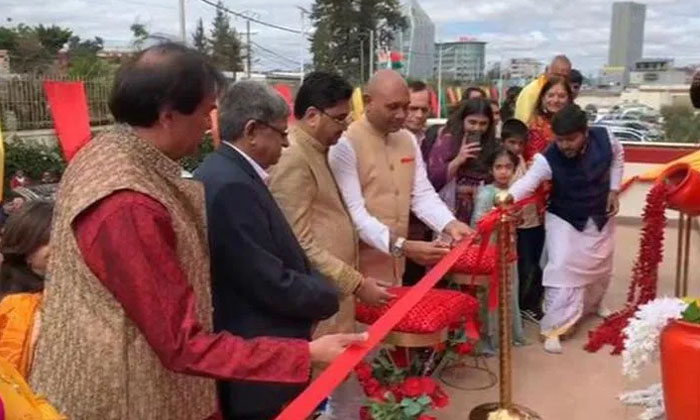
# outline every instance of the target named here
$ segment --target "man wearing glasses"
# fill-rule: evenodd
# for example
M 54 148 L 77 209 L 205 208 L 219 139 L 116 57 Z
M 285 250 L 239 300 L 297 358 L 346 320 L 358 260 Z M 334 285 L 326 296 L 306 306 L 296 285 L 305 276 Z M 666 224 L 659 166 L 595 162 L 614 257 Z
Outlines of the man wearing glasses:
M 209 155 L 195 173 L 195 177 L 204 183 L 212 270 L 212 289 L 215 329 L 229 331 L 244 337 L 271 336 L 310 339 L 315 324 L 334 315 L 338 309 L 338 295 L 333 285 L 311 265 L 284 216 L 267 187 L 268 178 L 267 169 L 278 161 L 283 148 L 288 146 L 287 131 L 288 108 L 283 98 L 267 86 L 252 81 L 244 81 L 232 85 L 220 101 L 219 124 L 222 143 L 217 151 Z M 220 381 L 218 388 L 223 415 L 227 420 L 274 419 L 282 408 L 301 392 L 304 385 Z M 346 345 L 363 337 L 348 334 L 343 341 Z

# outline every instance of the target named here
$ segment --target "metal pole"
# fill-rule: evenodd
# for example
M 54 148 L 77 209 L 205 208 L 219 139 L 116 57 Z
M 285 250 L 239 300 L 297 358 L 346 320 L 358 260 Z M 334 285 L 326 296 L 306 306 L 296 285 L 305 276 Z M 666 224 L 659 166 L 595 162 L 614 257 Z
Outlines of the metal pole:
M 365 81 L 364 74 L 364 39 L 360 39 L 360 82 L 362 85 Z
M 676 297 L 682 297 L 681 292 L 683 257 L 683 248 L 685 220 L 685 214 L 679 210 L 678 228 L 677 254 L 676 263 L 676 273 L 675 286 L 674 293 Z
M 444 110 L 442 108 L 443 99 L 442 78 L 442 57 L 443 51 L 442 44 L 438 44 L 438 102 L 438 106 L 439 112 L 438 118 L 441 118 Z
M 246 70 L 247 78 L 250 79 L 251 77 L 251 71 L 252 53 L 251 42 L 250 35 L 251 37 L 250 25 L 250 21 L 248 18 L 246 21 L 246 28 L 247 50 L 247 66 Z
M 183 44 L 187 45 L 186 22 L 186 13 L 185 0 L 179 0 L 180 27 L 180 37 Z
M 690 236 L 692 228 L 692 219 L 691 215 L 686 215 L 686 222 L 684 232 L 685 236 L 684 245 L 684 253 L 683 272 L 682 293 L 683 298 L 688 295 L 688 278 L 689 272 L 690 252 Z
M 373 76 L 374 70 L 375 47 L 374 40 L 374 30 L 370 30 L 369 49 L 369 77 Z
M 301 31 L 300 54 L 300 82 L 303 82 L 304 76 L 304 64 L 305 42 L 305 21 L 304 17 L 305 13 L 304 9 L 300 8 L 301 24 Z
M 512 398 L 512 320 L 513 316 L 511 305 L 512 298 L 511 282 L 512 266 L 513 262 L 510 261 L 514 251 L 515 242 L 514 233 L 514 222 L 511 213 L 513 206 L 513 196 L 507 193 L 499 193 L 494 200 L 494 204 L 501 212 L 497 233 L 498 237 L 497 247 L 498 251 L 499 299 L 499 356 L 500 378 L 500 398 L 499 402 L 481 404 L 473 409 L 469 415 L 469 420 L 487 420 L 493 418 L 519 420 L 542 420 L 538 414 L 527 408 L 513 403 Z

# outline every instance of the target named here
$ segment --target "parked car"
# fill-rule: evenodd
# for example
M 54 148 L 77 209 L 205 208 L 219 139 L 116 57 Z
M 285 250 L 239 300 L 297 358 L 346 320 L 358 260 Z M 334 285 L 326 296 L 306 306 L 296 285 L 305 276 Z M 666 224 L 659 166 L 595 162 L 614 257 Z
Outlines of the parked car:
M 596 126 L 604 127 L 609 129 L 613 136 L 620 141 L 637 142 L 645 142 L 652 141 L 647 134 L 643 131 L 616 125 L 597 124 Z

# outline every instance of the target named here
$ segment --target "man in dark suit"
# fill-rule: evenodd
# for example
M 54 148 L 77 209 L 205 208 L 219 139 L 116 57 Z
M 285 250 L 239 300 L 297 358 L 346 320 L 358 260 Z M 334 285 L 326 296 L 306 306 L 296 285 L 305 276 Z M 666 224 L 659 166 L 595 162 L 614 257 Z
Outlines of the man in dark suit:
M 331 317 L 338 309 L 338 295 L 331 283 L 311 267 L 291 228 L 266 186 L 267 174 L 265 170 L 279 159 L 282 148 L 287 146 L 287 122 L 289 110 L 283 99 L 270 88 L 256 82 L 244 81 L 231 86 L 219 104 L 219 118 L 222 143 L 216 152 L 209 155 L 195 173 L 195 177 L 204 183 L 212 264 L 212 286 L 215 329 L 230 331 L 247 338 L 259 336 L 272 336 L 310 339 L 315 322 Z M 282 408 L 301 392 L 302 386 L 282 384 L 257 384 L 227 381 L 218 383 L 222 410 L 226 419 L 245 420 L 265 420 L 274 418 Z M 353 340 L 362 339 L 361 335 L 348 335 Z

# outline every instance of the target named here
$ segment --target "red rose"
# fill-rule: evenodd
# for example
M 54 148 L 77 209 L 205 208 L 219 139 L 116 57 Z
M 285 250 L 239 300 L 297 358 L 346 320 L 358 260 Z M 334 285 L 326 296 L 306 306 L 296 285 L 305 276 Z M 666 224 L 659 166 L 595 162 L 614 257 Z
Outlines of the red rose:
M 409 350 L 405 348 L 401 347 L 397 347 L 396 349 L 390 352 L 391 358 L 396 367 L 401 368 L 405 368 L 409 366 L 409 362 L 410 358 L 409 355 Z
M 372 368 L 366 362 L 362 362 L 355 368 L 355 372 L 357 376 L 359 382 L 363 383 L 372 378 L 372 373 L 373 375 Z
M 373 420 L 372 415 L 371 417 L 370 411 L 368 407 L 361 407 L 360 410 L 360 420 Z
M 433 404 L 435 408 L 442 408 L 446 407 L 449 403 L 449 397 L 440 387 L 436 387 L 435 393 L 431 395 L 432 401 L 433 399 Z
M 402 400 L 404 396 L 400 385 L 394 385 L 390 386 L 389 390 L 394 396 L 394 401 L 400 401 Z
M 435 417 L 423 414 L 419 416 L 417 420 L 438 420 Z
M 436 390 L 437 385 L 433 379 L 429 377 L 421 377 L 420 380 L 421 381 L 422 393 L 425 394 L 432 395 Z
M 471 353 L 473 349 L 473 344 L 470 342 L 460 343 L 456 348 L 456 352 L 459 354 L 463 355 Z
M 369 396 L 376 394 L 380 389 L 381 387 L 380 383 L 375 378 L 371 378 L 361 385 L 363 385 L 363 389 L 366 395 Z
M 385 402 L 386 401 L 386 397 L 387 389 L 381 386 L 375 390 L 371 390 L 373 391 L 367 396 L 371 399 L 376 400 L 381 402 Z
M 418 397 L 423 394 L 422 384 L 420 378 L 416 377 L 410 377 L 405 379 L 402 385 L 401 389 L 405 397 L 413 398 Z

